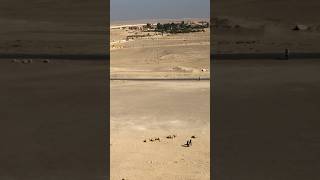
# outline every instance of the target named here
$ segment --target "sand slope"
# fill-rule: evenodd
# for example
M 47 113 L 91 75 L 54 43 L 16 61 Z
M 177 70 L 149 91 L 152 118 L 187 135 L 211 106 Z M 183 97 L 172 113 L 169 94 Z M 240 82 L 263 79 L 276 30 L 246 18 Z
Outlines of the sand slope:
M 40 1 L 36 0 L 27 1 L 17 0 L 10 1 L 8 0 L 2 0 L 0 10 L 0 37 L 2 40 L 0 44 L 0 53 L 42 53 L 65 54 L 85 54 L 106 53 L 105 49 L 108 41 L 107 30 L 107 26 L 109 22 L 107 10 L 110 5 L 105 1 L 99 1 L 95 0 L 91 1 L 79 0 L 81 1 L 67 0 L 62 2 L 49 0 Z
M 319 10 L 319 4 L 317 1 L 313 0 L 306 2 L 289 0 L 273 1 L 251 0 L 242 0 L 238 1 L 231 0 L 217 1 L 212 2 L 212 18 L 217 18 L 226 20 L 224 24 L 231 27 L 224 27 L 223 29 L 221 22 L 219 28 L 214 28 L 214 39 L 212 49 L 213 52 L 222 53 L 253 53 L 276 52 L 283 52 L 285 48 L 289 48 L 293 52 L 314 52 L 320 50 L 318 44 L 320 38 L 318 8 Z M 297 24 L 306 26 L 308 30 L 294 31 L 292 30 Z

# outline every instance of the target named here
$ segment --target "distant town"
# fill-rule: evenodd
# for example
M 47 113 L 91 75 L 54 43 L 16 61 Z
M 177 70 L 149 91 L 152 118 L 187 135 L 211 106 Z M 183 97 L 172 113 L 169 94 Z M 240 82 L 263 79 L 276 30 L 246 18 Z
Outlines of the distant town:
M 185 21 L 182 21 L 178 23 L 171 22 L 173 23 L 166 23 L 164 24 L 158 23 L 155 25 L 148 24 L 144 26 L 144 30 L 145 29 L 148 31 L 152 31 L 164 33 L 170 33 L 174 34 L 179 33 L 201 32 L 201 31 L 204 32 L 205 31 L 204 29 L 209 27 L 209 23 L 205 21 L 195 22 L 189 22 L 185 23 Z
M 208 27 L 209 29 L 209 22 L 205 21 L 171 21 L 173 22 L 163 23 L 155 23 L 135 24 L 131 24 L 112 26 L 109 28 L 113 31 L 119 31 L 120 29 L 121 33 L 120 34 L 124 35 L 122 39 L 116 40 L 112 40 L 111 45 L 111 49 L 119 49 L 123 48 L 123 43 L 129 42 L 129 41 L 137 39 L 147 39 L 151 38 L 151 39 L 155 37 L 158 38 L 162 36 L 168 36 L 181 33 L 205 32 Z
M 172 34 L 181 33 L 200 32 L 204 32 L 205 28 L 209 28 L 209 22 L 205 21 L 186 21 L 188 22 L 182 21 L 178 21 L 180 22 L 173 22 L 161 24 L 161 23 L 152 24 L 150 23 L 142 24 L 126 25 L 116 26 L 112 26 L 111 29 L 115 29 L 130 30 L 145 32 L 153 32 L 168 33 Z

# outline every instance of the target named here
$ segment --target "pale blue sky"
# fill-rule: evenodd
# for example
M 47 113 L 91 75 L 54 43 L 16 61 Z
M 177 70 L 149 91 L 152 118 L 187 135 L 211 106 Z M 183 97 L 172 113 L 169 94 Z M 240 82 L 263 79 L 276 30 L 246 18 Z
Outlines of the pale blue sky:
M 156 19 L 161 18 L 159 19 L 172 18 L 208 18 L 210 15 L 210 0 L 111 0 L 110 12 L 111 20 L 123 20 L 146 19 Z

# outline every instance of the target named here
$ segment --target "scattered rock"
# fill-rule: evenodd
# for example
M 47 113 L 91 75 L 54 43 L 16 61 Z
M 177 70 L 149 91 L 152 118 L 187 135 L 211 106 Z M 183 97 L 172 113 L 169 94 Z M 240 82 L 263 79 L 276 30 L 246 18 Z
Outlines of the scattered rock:
M 193 135 L 193 136 L 190 137 L 194 139 L 197 137 Z
M 14 59 L 10 62 L 16 63 L 20 62 L 16 59 Z
M 299 24 L 297 24 L 297 26 L 296 24 L 292 30 L 297 31 L 304 31 L 309 29 L 309 27 L 305 25 Z
M 42 61 L 45 63 L 49 63 L 51 62 L 47 59 Z
M 24 64 L 28 64 L 33 62 L 32 61 L 31 59 L 28 59 L 20 61 Z

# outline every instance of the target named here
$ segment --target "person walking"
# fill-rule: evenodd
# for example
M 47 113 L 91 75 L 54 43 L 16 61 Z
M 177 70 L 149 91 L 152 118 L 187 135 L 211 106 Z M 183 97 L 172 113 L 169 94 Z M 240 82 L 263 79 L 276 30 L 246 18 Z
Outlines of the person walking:
M 287 47 L 285 50 L 285 59 L 288 60 L 289 58 L 289 49 Z

